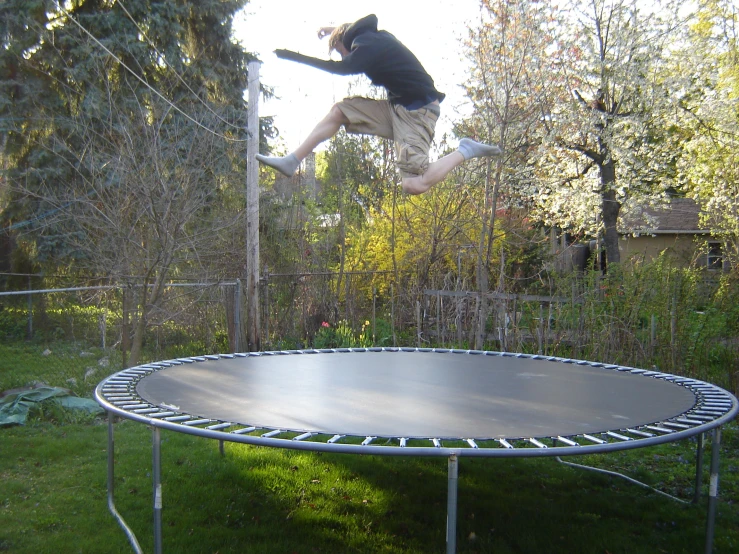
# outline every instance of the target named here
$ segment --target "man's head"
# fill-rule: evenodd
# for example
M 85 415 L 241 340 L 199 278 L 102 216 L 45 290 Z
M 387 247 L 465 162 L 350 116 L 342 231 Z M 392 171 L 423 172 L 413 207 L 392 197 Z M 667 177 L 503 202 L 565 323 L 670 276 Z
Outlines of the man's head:
M 351 23 L 344 23 L 334 29 L 329 38 L 329 54 L 335 50 L 343 57 L 348 54 L 348 49 L 344 46 L 343 41 L 346 30 L 350 27 Z

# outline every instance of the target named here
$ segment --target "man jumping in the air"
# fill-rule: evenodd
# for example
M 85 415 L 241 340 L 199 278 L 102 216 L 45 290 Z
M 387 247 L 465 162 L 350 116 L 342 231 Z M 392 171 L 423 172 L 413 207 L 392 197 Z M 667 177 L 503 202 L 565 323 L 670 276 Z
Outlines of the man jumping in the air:
M 376 15 L 369 15 L 351 24 L 346 23 L 336 27 L 322 27 L 318 33 L 319 39 L 329 35 L 329 54 L 335 49 L 342 57 L 341 61 L 323 60 L 282 49 L 274 51 L 279 58 L 300 62 L 335 74 L 346 75 L 363 73 L 376 85 L 384 87 L 387 91 L 387 101 L 358 97 L 349 97 L 334 105 L 327 116 L 319 122 L 303 143 L 292 153 L 283 157 L 267 157 L 257 153 L 257 160 L 291 177 L 302 162 L 319 144 L 335 135 L 343 125 L 349 133 L 374 135 L 394 140 L 397 163 L 401 173 L 403 191 L 420 195 L 445 178 L 447 174 L 466 160 L 477 157 L 501 155 L 502 151 L 498 146 L 483 144 L 467 138 L 461 139 L 457 150 L 434 162 L 429 164 L 429 149 L 434 136 L 436 122 L 440 114 L 440 103 L 446 96 L 435 89 L 434 82 L 411 51 L 387 31 L 377 31 L 378 21 Z

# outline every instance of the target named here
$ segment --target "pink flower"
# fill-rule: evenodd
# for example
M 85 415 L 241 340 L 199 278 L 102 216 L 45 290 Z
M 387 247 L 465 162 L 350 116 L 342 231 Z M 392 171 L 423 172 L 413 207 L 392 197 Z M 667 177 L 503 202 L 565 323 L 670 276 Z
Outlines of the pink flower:
M 330 327 L 329 323 L 324 321 L 325 322 L 322 322 L 321 326 L 324 327 Z

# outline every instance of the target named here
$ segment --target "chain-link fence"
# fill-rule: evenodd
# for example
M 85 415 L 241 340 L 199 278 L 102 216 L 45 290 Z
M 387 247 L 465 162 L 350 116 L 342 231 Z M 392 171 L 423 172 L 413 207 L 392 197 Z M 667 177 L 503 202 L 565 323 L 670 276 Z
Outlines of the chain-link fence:
M 673 285 L 669 295 L 630 290 L 627 286 L 610 288 L 582 279 L 558 287 L 551 296 L 441 289 L 418 289 L 411 277 L 387 272 L 326 273 L 316 274 L 265 274 L 260 280 L 261 344 L 263 350 L 365 346 L 409 346 L 517 351 L 645 367 L 706 379 L 736 391 L 739 387 L 739 324 L 727 310 L 735 293 L 719 295 L 721 284 L 702 284 L 698 294 Z M 0 332 L 3 354 L 0 358 L 0 391 L 36 383 L 65 387 L 87 394 L 105 375 L 137 363 L 198 355 L 246 350 L 246 300 L 240 280 L 170 283 L 158 291 L 142 282 L 0 291 Z

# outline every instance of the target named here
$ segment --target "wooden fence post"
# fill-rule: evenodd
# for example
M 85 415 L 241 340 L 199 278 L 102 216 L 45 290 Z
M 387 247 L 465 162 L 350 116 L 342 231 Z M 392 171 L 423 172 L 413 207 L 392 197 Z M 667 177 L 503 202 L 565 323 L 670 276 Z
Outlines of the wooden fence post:
M 247 122 L 248 135 L 247 146 L 246 220 L 246 245 L 247 253 L 246 257 L 247 281 L 246 289 L 247 303 L 247 345 L 249 351 L 259 351 L 261 346 L 260 327 L 259 292 L 259 274 L 260 270 L 259 255 L 259 178 L 258 163 L 255 158 L 259 147 L 259 121 L 258 108 L 259 86 L 259 71 L 260 61 L 251 61 L 248 65 L 248 99 Z

